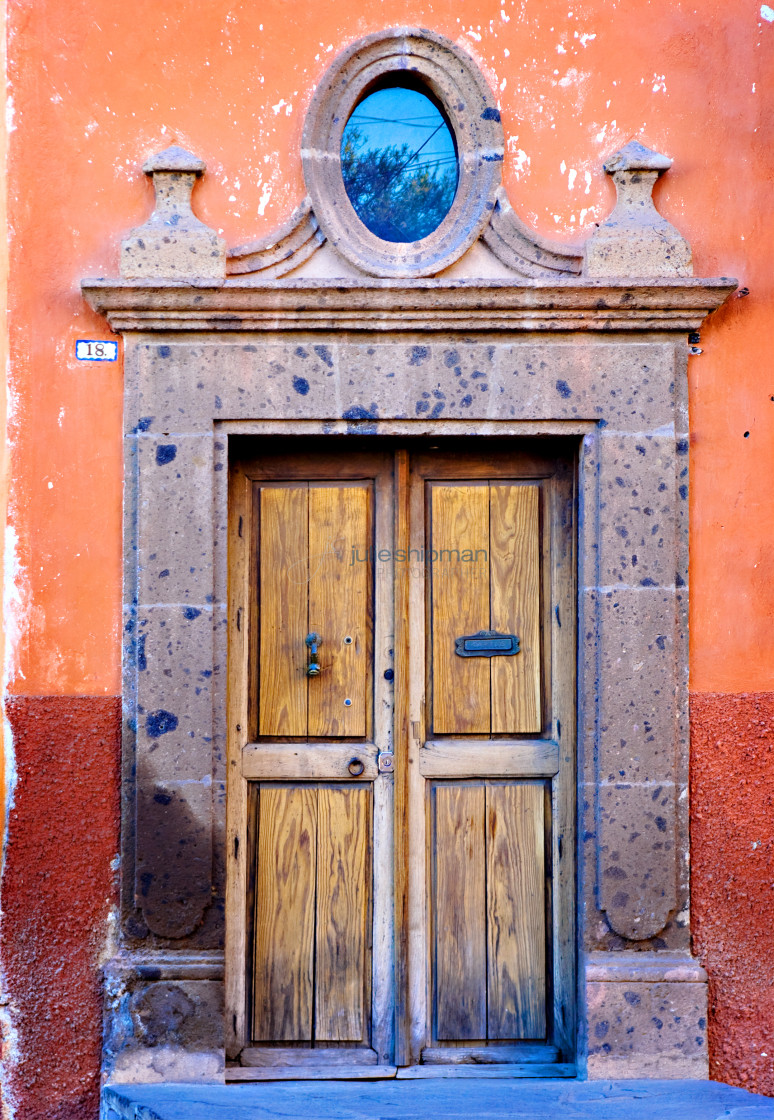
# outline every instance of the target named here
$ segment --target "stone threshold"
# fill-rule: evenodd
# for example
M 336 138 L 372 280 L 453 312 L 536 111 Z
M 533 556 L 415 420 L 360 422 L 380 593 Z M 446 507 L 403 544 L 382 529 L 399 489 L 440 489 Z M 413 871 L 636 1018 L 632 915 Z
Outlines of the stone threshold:
M 773 1120 L 773 1099 L 717 1082 L 692 1080 L 557 1081 L 543 1080 L 506 1082 L 472 1078 L 463 1080 L 393 1080 L 378 1082 L 289 1081 L 232 1085 L 197 1083 L 162 1083 L 151 1085 L 111 1085 L 103 1089 L 101 1120 L 299 1120 L 469 1120 L 472 1116 L 479 1120 L 553 1120 L 560 1115 L 562 1120 Z

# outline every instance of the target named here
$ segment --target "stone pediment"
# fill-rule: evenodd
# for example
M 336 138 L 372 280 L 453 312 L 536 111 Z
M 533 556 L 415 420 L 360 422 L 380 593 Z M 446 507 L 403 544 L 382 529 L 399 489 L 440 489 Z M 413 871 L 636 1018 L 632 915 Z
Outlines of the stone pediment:
M 526 330 L 694 329 L 737 285 L 731 278 L 693 279 L 690 246 L 656 210 L 650 196 L 656 180 L 672 162 L 633 141 L 607 161 L 605 169 L 614 179 L 619 199 L 612 213 L 582 245 L 571 246 L 539 236 L 518 218 L 502 186 L 496 186 L 478 238 L 442 269 L 411 267 L 385 270 L 378 260 L 369 269 L 367 253 L 359 253 L 360 263 L 344 255 L 326 234 L 326 214 L 318 216 L 308 196 L 281 227 L 260 239 L 231 249 L 194 215 L 190 202 L 196 179 L 205 172 L 202 160 L 178 148 L 169 148 L 144 164 L 155 185 L 156 207 L 148 221 L 123 240 L 120 279 L 86 279 L 81 287 L 93 308 L 107 315 L 114 329 L 282 329 L 305 328 L 483 330 L 506 326 Z
M 515 214 L 504 189 L 499 187 L 490 218 L 479 239 L 461 260 L 440 273 L 462 273 L 484 279 L 512 278 L 521 281 L 579 276 L 583 265 L 583 249 L 541 237 L 530 230 Z M 311 200 L 308 196 L 280 228 L 260 239 L 228 250 L 226 261 L 226 276 L 251 276 L 263 280 L 273 280 L 284 276 L 341 278 L 368 275 L 343 258 L 329 243 L 314 213 Z

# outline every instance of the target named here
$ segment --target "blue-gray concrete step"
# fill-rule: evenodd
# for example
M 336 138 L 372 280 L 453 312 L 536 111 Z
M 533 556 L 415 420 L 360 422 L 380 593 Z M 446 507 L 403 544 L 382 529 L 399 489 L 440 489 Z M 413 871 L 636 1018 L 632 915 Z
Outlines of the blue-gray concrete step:
M 469 1079 L 462 1080 L 390 1081 L 372 1082 L 302 1081 L 220 1085 L 171 1083 L 151 1085 L 109 1086 L 103 1090 L 102 1120 L 458 1120 L 638 1120 L 774 1120 L 774 1100 L 726 1085 L 709 1081 L 665 1080 L 570 1082 Z

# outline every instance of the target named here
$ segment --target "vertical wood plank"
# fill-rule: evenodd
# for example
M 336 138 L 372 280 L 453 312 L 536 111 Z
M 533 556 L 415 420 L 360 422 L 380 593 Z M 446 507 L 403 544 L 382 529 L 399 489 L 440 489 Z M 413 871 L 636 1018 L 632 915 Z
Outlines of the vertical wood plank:
M 540 622 L 539 489 L 536 485 L 493 484 L 490 488 L 491 625 L 494 630 L 517 634 L 520 640 L 520 653 L 511 657 L 496 657 L 491 659 L 492 734 L 532 733 L 541 731 Z
M 312 788 L 263 785 L 260 790 L 254 974 L 254 1023 L 253 1036 L 256 1041 L 312 1041 L 312 1019 L 316 852 L 316 790 Z
M 367 983 L 367 923 L 370 906 L 370 832 L 369 791 L 366 787 L 321 787 L 318 793 L 317 897 L 315 993 L 315 1041 L 360 1041 L 365 1033 L 364 999 Z
M 447 485 L 432 484 L 431 496 L 432 601 L 432 657 L 433 729 L 436 734 L 490 733 L 490 658 L 460 658 L 455 652 L 455 637 L 490 628 L 489 585 L 489 500 L 487 484 L 462 483 Z
M 307 734 L 306 652 L 308 581 L 308 491 L 306 482 L 287 486 L 262 486 L 260 495 L 259 596 L 260 637 L 259 735 L 300 736 Z
M 546 1035 L 545 897 L 544 892 L 544 787 L 543 782 L 487 783 L 486 798 L 487 834 L 488 1035 L 489 1039 L 541 1039 Z
M 310 738 L 366 735 L 370 650 L 371 605 L 370 601 L 371 565 L 366 555 L 370 544 L 370 511 L 371 487 L 354 482 L 343 486 L 309 485 L 309 630 L 319 633 L 322 639 L 319 656 L 323 671 L 319 677 L 310 679 L 308 692 L 309 732 Z
M 434 861 L 435 865 L 435 911 L 434 915 L 437 1024 L 438 1040 L 482 1039 L 486 1037 L 486 929 L 484 816 L 485 812 L 485 789 L 483 783 L 462 785 L 440 784 L 435 789 Z
M 411 1063 L 410 1032 L 409 967 L 409 861 L 413 852 L 409 839 L 409 779 L 410 729 L 409 725 L 410 633 L 410 566 L 409 562 L 410 532 L 410 467 L 408 450 L 398 449 L 394 459 L 394 550 L 404 558 L 395 564 L 394 591 L 394 659 L 396 668 L 394 690 L 394 827 L 395 961 L 395 1062 L 401 1066 Z M 414 650 L 414 658 L 423 666 L 421 637 L 419 655 Z
M 251 488 L 243 471 L 236 463 L 229 476 L 228 581 L 227 760 L 228 795 L 226 801 L 226 909 L 230 919 L 226 922 L 225 941 L 226 1053 L 233 1059 L 248 1042 L 248 1006 L 252 999 L 252 989 L 248 988 L 245 964 L 252 944 L 248 938 L 252 923 L 248 919 L 246 908 L 249 878 L 254 872 L 247 862 L 248 805 L 247 784 L 241 777 L 241 755 L 248 725 L 249 693 L 247 676 L 248 654 L 248 633 L 253 621 L 247 619 L 254 565 L 250 550 L 252 536 L 251 513 Z

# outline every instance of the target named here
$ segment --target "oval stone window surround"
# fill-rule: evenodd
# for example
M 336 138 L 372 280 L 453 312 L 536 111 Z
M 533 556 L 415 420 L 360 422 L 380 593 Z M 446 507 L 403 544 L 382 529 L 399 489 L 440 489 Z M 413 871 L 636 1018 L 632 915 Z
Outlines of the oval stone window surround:
M 302 146 L 304 175 L 315 216 L 326 238 L 348 260 L 365 273 L 379 277 L 409 278 L 435 275 L 455 262 L 477 240 L 489 219 L 500 183 L 504 145 L 500 115 L 492 92 L 472 60 L 450 41 L 436 34 L 411 28 L 374 34 L 352 45 L 335 60 L 318 85 L 306 118 Z M 427 233 L 396 224 L 390 231 L 386 223 L 381 225 L 374 206 L 370 212 L 363 203 L 360 216 L 345 186 L 342 150 L 346 151 L 345 132 L 354 114 L 381 91 L 402 88 L 413 91 L 438 113 L 456 150 L 457 174 L 456 190 L 447 211 Z M 408 121 L 408 110 L 400 118 Z

